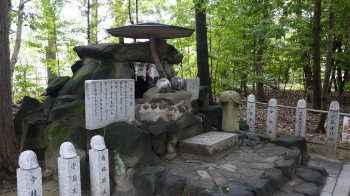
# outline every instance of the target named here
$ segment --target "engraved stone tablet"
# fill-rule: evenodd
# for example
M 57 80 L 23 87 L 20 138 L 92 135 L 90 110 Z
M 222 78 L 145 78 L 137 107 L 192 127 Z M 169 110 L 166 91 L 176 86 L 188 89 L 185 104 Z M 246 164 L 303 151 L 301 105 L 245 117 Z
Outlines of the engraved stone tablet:
M 200 78 L 186 78 L 182 79 L 184 80 L 184 90 L 188 91 L 192 93 L 192 95 L 191 99 L 198 99 L 199 97 Z
M 85 81 L 85 102 L 86 124 L 86 129 L 97 129 L 105 126 L 114 122 L 119 122 L 128 120 L 130 118 L 134 118 L 135 110 L 135 104 L 134 79 L 113 79 L 111 80 L 89 80 Z

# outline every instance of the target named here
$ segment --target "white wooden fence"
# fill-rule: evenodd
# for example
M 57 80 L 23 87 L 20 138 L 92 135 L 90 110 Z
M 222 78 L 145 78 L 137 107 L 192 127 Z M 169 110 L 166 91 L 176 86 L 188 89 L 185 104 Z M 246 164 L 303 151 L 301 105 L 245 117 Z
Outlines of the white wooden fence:
M 107 150 L 102 136 L 96 135 L 91 140 L 91 149 L 89 151 L 91 196 L 109 196 L 110 194 L 108 148 Z M 64 142 L 60 147 L 60 156 L 58 161 L 59 196 L 81 196 L 80 166 L 80 159 L 77 155 L 73 144 L 69 142 Z M 22 152 L 19 158 L 19 168 L 17 170 L 17 188 L 18 196 L 42 196 L 42 178 L 41 169 L 39 166 L 36 155 L 32 150 L 28 150 L 23 152 Z
M 346 116 L 350 116 L 350 114 L 340 113 L 339 103 L 336 101 L 332 101 L 329 108 L 329 111 L 324 111 L 309 109 L 307 109 L 307 102 L 303 99 L 299 100 L 296 107 L 278 105 L 276 99 L 271 99 L 268 103 L 267 111 L 266 124 L 266 134 L 272 139 L 276 138 L 277 127 L 278 107 L 281 107 L 295 109 L 296 122 L 295 123 L 295 135 L 305 137 L 306 125 L 307 115 L 307 111 L 310 111 L 322 113 L 328 113 L 326 124 L 326 136 L 325 155 L 329 157 L 333 158 L 335 155 L 338 139 L 338 135 L 340 115 Z M 254 132 L 255 122 L 256 104 L 267 104 L 255 101 L 255 96 L 251 94 L 247 98 L 247 123 L 249 127 L 250 131 Z

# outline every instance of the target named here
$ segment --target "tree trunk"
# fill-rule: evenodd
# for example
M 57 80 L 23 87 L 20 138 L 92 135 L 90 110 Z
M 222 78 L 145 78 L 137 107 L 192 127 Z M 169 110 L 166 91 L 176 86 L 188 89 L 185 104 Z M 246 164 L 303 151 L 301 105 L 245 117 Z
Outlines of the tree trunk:
M 259 47 L 257 51 L 255 59 L 256 61 L 256 73 L 258 77 L 261 77 L 263 74 L 262 61 L 264 52 L 265 36 L 265 31 L 263 34 L 259 36 L 258 47 Z M 256 100 L 258 101 L 262 101 L 262 102 L 266 101 L 266 99 L 263 86 L 264 86 L 264 83 L 262 81 L 258 81 L 257 84 Z M 267 6 L 268 8 L 268 0 L 264 0 L 263 3 L 264 3 L 263 10 L 263 18 L 265 21 L 268 17 Z
M 329 30 L 327 41 L 327 49 L 326 66 L 323 84 L 322 92 L 322 96 L 321 109 L 323 110 L 327 110 L 328 94 L 328 92 L 330 77 L 332 66 L 333 43 L 334 37 L 333 33 L 334 15 L 332 5 L 330 5 L 329 10 Z M 318 131 L 322 133 L 326 130 L 324 130 L 324 125 L 326 118 L 327 114 L 325 113 L 321 113 L 316 131 Z M 332 3 L 331 1 L 330 4 Z
M 0 141 L 0 177 L 1 183 L 4 179 L 3 174 L 15 172 L 15 168 L 17 167 L 17 163 L 16 158 L 18 154 L 15 141 L 13 126 L 12 112 L 11 81 L 11 76 L 9 46 L 9 31 L 8 8 L 8 1 L 0 1 L 0 66 L 0 79 L 1 77 L 0 84 L 0 131 L 2 139 Z
M 321 0 L 316 0 L 314 6 L 313 27 L 312 26 L 313 46 L 313 91 L 312 108 L 316 109 L 320 109 L 321 107 L 321 76 L 320 55 L 320 32 L 321 28 L 320 24 L 321 12 Z
M 90 35 L 89 44 L 97 44 L 98 42 L 98 33 L 97 29 L 98 23 L 98 9 L 99 3 L 98 5 L 98 0 L 92 0 L 92 2 L 90 12 L 91 15 L 90 20 L 90 26 L 89 24 L 90 31 L 89 29 Z
M 57 76 L 57 74 L 55 70 L 56 62 L 56 52 L 55 41 L 53 35 L 53 33 L 49 33 L 47 42 L 46 57 L 47 75 L 48 79 L 50 79 L 56 76 Z
M 17 63 L 18 57 L 20 51 L 21 41 L 23 22 L 24 8 L 25 2 L 24 0 L 20 0 L 18 11 L 18 16 L 16 32 L 16 38 L 14 47 L 12 55 L 10 60 L 11 76 L 11 78 L 14 72 L 16 63 Z
M 200 79 L 200 85 L 207 86 L 210 88 L 210 100 L 213 100 L 211 89 L 211 82 L 209 70 L 208 55 L 208 46 L 207 35 L 206 18 L 206 14 L 205 9 L 203 5 L 204 0 L 200 0 L 196 6 L 196 31 L 197 37 L 196 35 L 197 53 L 197 61 L 198 75 Z

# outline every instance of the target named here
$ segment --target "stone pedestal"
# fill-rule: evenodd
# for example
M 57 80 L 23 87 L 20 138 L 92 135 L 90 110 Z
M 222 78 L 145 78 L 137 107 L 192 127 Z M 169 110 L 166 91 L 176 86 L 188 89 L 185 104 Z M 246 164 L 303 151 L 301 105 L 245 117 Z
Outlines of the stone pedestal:
M 237 144 L 238 138 L 237 134 L 232 133 L 212 131 L 183 140 L 180 143 L 180 149 L 183 157 L 191 159 L 197 159 L 209 161 L 213 161 L 216 160 L 230 152 L 234 150 L 234 146 Z

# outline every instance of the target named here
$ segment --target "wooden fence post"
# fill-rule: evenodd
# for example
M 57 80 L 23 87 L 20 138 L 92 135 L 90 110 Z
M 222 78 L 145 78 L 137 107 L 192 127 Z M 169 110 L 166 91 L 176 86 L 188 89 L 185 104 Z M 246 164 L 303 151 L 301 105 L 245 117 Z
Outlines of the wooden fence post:
M 247 99 L 247 117 L 246 119 L 248 127 L 249 125 L 249 130 L 254 133 L 255 121 L 255 115 L 256 109 L 255 96 L 252 94 L 250 94 Z
M 31 150 L 27 150 L 27 151 L 22 152 L 19 157 L 19 167 L 21 167 L 17 169 L 17 192 L 18 196 L 42 196 L 42 179 L 41 168 L 40 168 L 38 163 L 36 154 L 32 151 Z
M 296 115 L 295 132 L 295 135 L 305 137 L 306 127 L 307 111 L 307 107 L 306 109 L 307 104 L 305 100 L 304 99 L 300 99 L 297 104 Z
M 105 144 L 103 137 L 99 135 L 95 135 L 91 140 L 91 150 L 89 150 L 89 155 L 90 175 L 91 195 L 94 196 L 109 196 L 110 194 L 109 168 L 108 151 Z
M 267 113 L 266 125 L 267 127 L 266 132 L 268 136 L 272 139 L 275 139 L 276 137 L 277 125 L 278 109 L 277 104 L 277 100 L 275 99 L 271 99 L 268 104 Z
M 80 159 L 76 152 L 74 147 L 72 143 L 68 142 L 64 142 L 60 147 L 60 156 L 58 159 L 58 166 L 59 188 L 59 195 L 62 196 L 81 196 L 81 191 L 80 168 Z
M 336 101 L 332 101 L 330 105 L 330 106 L 327 119 L 326 128 L 326 139 L 325 152 L 327 157 L 334 158 L 337 146 L 338 136 L 339 123 L 340 113 L 339 103 Z

